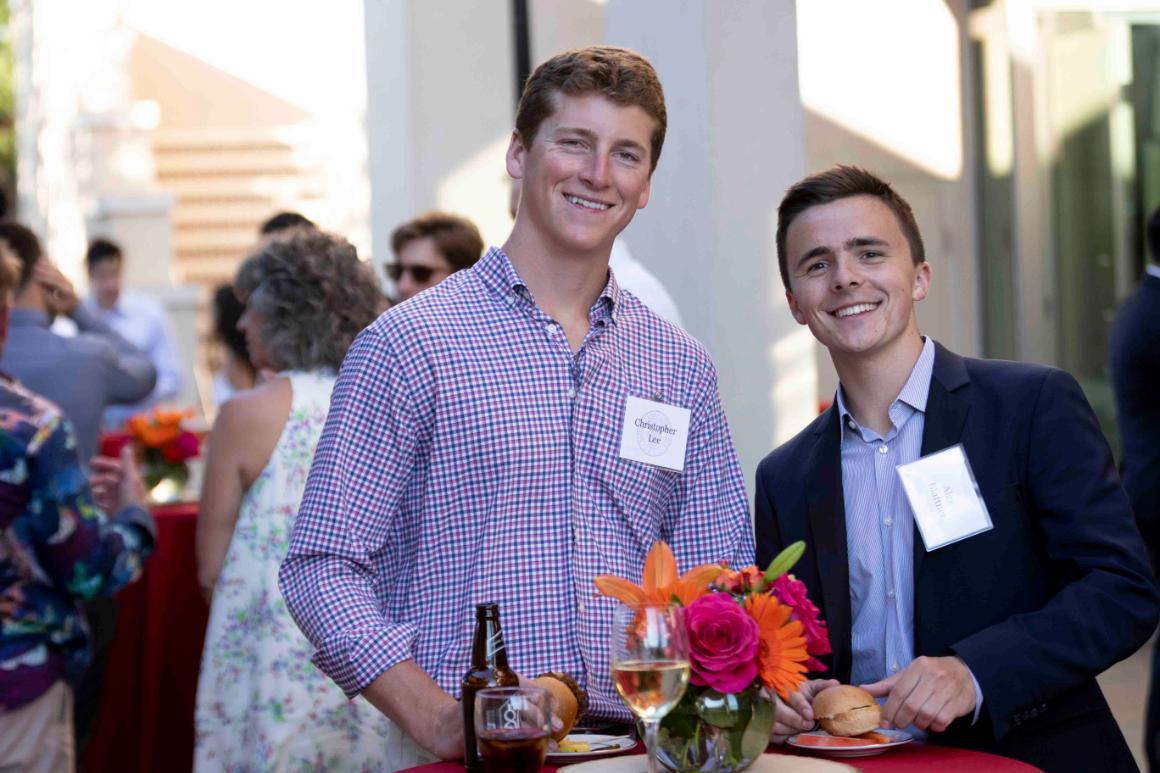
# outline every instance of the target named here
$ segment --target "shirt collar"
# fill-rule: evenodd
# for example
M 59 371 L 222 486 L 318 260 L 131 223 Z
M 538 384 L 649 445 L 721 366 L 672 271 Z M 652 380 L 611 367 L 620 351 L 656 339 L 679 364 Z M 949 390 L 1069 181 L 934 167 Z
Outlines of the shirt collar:
M 1146 273 L 1158 278 L 1160 278 L 1160 265 L 1149 263 L 1145 269 Z
M 15 308 L 11 310 L 10 319 L 10 324 L 13 326 L 36 327 L 49 328 L 50 324 L 49 318 L 46 312 L 40 310 L 27 308 Z
M 512 304 L 520 298 L 534 305 L 530 290 L 521 278 L 505 252 L 497 247 L 491 247 L 488 251 L 471 269 L 485 286 Z M 597 319 L 607 315 L 613 322 L 617 321 L 621 297 L 621 290 L 611 269 L 608 281 L 598 297 L 590 314 L 590 319 Z
M 891 405 L 892 409 L 897 402 L 902 402 L 919 412 L 925 412 L 933 370 L 935 351 L 933 339 L 929 337 L 924 337 L 924 345 L 907 381 Z M 840 384 L 835 398 L 842 424 L 844 425 L 854 419 L 845 406 L 842 388 Z

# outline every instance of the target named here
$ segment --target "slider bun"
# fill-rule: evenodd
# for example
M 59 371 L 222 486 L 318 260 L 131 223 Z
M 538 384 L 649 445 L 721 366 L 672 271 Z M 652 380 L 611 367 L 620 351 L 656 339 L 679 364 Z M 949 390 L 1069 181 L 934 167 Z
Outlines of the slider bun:
M 558 672 L 543 673 L 533 681 L 533 685 L 546 689 L 552 697 L 552 711 L 563 723 L 562 729 L 551 736 L 557 742 L 563 739 L 569 733 L 576 722 L 584 713 L 587 707 L 587 694 L 569 675 Z
M 832 735 L 850 737 L 877 730 L 881 720 L 881 710 L 874 698 L 866 691 L 852 685 L 840 685 L 826 689 L 815 695 L 812 704 L 813 713 L 825 731 Z

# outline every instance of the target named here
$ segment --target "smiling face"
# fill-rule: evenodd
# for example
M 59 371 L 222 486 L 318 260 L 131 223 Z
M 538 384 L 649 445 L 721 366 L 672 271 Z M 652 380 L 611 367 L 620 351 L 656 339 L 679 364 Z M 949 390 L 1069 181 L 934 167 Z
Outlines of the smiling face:
M 836 364 L 882 354 L 911 353 L 922 345 L 914 313 L 914 302 L 924 299 L 930 286 L 930 267 L 925 261 L 915 264 L 906 238 L 892 210 L 875 196 L 857 195 L 811 207 L 798 214 L 786 231 L 786 253 L 790 287 L 786 294 L 794 319 L 810 328 L 811 332 L 830 352 Z
M 650 144 L 655 122 L 640 106 L 622 106 L 596 94 L 573 96 L 556 93 L 557 110 L 541 123 L 528 146 L 514 133 L 507 154 L 508 174 L 521 182 L 522 191 L 513 236 L 519 234 L 556 255 L 586 257 L 601 253 L 606 259 L 614 238 L 628 225 L 637 210 L 646 206 L 650 192 Z

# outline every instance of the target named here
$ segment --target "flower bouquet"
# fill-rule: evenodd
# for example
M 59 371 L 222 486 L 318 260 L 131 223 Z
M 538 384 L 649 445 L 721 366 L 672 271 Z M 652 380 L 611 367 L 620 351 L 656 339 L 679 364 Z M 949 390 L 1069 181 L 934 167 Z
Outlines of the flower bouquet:
M 193 416 L 193 411 L 156 408 L 150 413 L 136 414 L 127 421 L 126 432 L 106 436 L 101 443 L 101 455 L 117 457 L 125 444 L 132 443 L 138 448 L 142 477 L 154 502 L 172 502 L 179 497 L 189 478 L 188 461 L 200 453 L 200 440 L 198 435 L 182 426 L 183 421 Z
M 683 606 L 689 648 L 690 686 L 676 707 L 660 722 L 658 757 L 668 768 L 678 771 L 737 771 L 746 769 L 767 747 L 774 722 L 773 690 L 785 700 L 805 681 L 807 672 L 826 669 L 816 657 L 831 652 L 827 629 L 816 607 L 807 598 L 805 585 L 788 573 L 805 550 L 802 541 L 787 547 L 763 572 L 753 565 L 736 571 L 722 565 L 701 565 L 679 576 L 672 551 L 664 542 L 655 543 L 647 557 L 641 585 L 608 574 L 596 578 L 597 590 L 630 606 L 673 603 Z

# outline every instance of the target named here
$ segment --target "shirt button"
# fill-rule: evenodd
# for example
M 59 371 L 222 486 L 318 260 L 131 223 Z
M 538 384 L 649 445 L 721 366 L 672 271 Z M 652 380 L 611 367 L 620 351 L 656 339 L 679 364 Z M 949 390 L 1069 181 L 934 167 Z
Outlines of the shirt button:
M 893 519 L 890 517 L 886 517 L 883 522 L 885 527 L 891 527 L 893 523 Z
M 567 396 L 570 398 L 574 398 L 576 395 L 576 391 L 575 389 L 570 387 L 567 391 Z
M 852 430 L 857 430 L 857 426 L 855 422 L 852 420 L 848 420 L 847 426 Z
M 894 672 L 898 672 L 900 669 L 899 663 L 895 663 L 891 665 L 891 671 Z
M 586 606 L 584 602 L 578 602 L 577 607 L 578 612 L 582 614 L 586 612 Z
M 883 445 L 879 447 L 878 451 L 880 454 L 884 454 L 888 453 L 889 449 L 887 445 Z
M 895 597 L 895 592 L 893 589 L 889 589 L 887 593 L 887 598 L 893 600 Z
M 510 306 L 516 302 L 516 296 L 513 294 L 508 294 L 505 299 Z
M 547 323 L 546 328 L 547 332 L 551 335 L 555 335 L 559 328 L 555 323 Z

